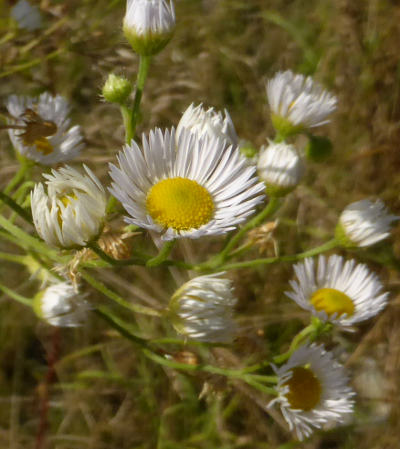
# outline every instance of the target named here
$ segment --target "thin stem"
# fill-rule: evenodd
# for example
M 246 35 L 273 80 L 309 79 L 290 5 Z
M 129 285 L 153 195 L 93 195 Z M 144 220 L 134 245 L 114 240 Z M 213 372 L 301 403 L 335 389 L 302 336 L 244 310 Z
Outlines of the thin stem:
M 211 260 L 200 265 L 205 269 L 215 269 L 221 265 L 231 256 L 231 252 L 248 231 L 256 227 L 261 224 L 264 220 L 276 212 L 280 205 L 280 202 L 278 198 L 272 197 L 266 207 L 257 215 L 242 227 L 228 242 L 222 251 L 217 255 L 211 259 Z
M 262 265 L 272 264 L 280 262 L 292 262 L 301 260 L 305 258 L 314 256 L 335 248 L 339 245 L 336 239 L 332 239 L 324 244 L 307 251 L 293 255 L 284 256 L 268 258 L 256 259 L 249 261 L 227 264 L 218 268 L 221 270 L 226 271 L 234 269 L 247 268 Z M 194 269 L 203 269 L 201 265 Z
M 171 252 L 175 244 L 175 240 L 171 240 L 164 243 L 164 244 L 160 250 L 159 254 L 155 257 L 147 261 L 146 264 L 147 267 L 154 267 L 158 266 L 164 262 L 167 258 Z
M 108 288 L 102 283 L 94 278 L 85 271 L 81 270 L 81 274 L 84 279 L 97 290 L 113 301 L 121 306 L 126 308 L 136 313 L 152 316 L 162 316 L 162 312 L 149 307 L 144 306 L 137 304 L 133 304 L 125 300 L 117 294 Z
M 274 357 L 273 361 L 278 364 L 282 363 L 288 359 L 298 347 L 302 342 L 302 341 L 315 331 L 316 329 L 315 323 L 312 323 L 306 327 L 296 335 L 293 339 L 291 343 L 288 351 L 278 356 Z
M 7 253 L 3 252 L 0 252 L 0 259 L 15 263 L 22 264 L 24 265 L 25 263 L 25 256 L 12 254 Z
M 137 77 L 136 86 L 136 91 L 133 106 L 132 108 L 130 125 L 125 133 L 128 135 L 133 137 L 130 138 L 134 138 L 136 133 L 136 128 L 139 121 L 140 115 L 140 105 L 144 88 L 145 83 L 150 65 L 151 61 L 151 56 L 140 56 L 139 69 Z
M 8 195 L 17 185 L 19 185 L 22 180 L 24 180 L 26 174 L 31 167 L 32 166 L 26 159 L 22 159 L 21 164 L 18 170 L 8 184 L 4 190 L 4 193 Z
M 1 215 L 0 216 L 0 226 L 2 227 L 16 238 L 15 243 L 19 246 L 25 248 L 29 248 L 54 260 L 59 260 L 58 252 L 50 248 L 45 244 L 40 241 L 13 224 L 11 222 Z
M 21 295 L 17 293 L 5 286 L 1 284 L 0 285 L 0 291 L 7 295 L 18 302 L 22 304 L 27 306 L 32 307 L 32 300 Z
M 125 142 L 129 145 L 134 136 L 132 133 L 132 124 L 131 126 L 132 120 L 132 110 L 127 107 L 127 106 L 122 104 L 121 106 L 120 104 L 120 109 L 123 120 L 125 131 Z
M 146 264 L 146 260 L 142 258 L 138 257 L 134 257 L 129 259 L 125 259 L 121 260 L 115 259 L 106 254 L 96 243 L 90 243 L 86 246 L 89 248 L 99 256 L 103 260 L 112 266 L 121 266 L 138 265 L 142 265 L 142 266 Z
M 12 198 L 5 193 L 0 191 L 0 201 L 1 201 L 6 204 L 12 209 L 22 218 L 27 222 L 32 225 L 32 218 L 29 212 L 16 203 Z

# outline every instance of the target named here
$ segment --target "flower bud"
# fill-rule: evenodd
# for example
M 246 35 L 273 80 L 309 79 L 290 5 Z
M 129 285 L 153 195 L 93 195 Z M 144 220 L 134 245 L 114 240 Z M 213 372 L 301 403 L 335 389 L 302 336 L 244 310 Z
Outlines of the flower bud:
M 260 152 L 258 163 L 258 173 L 260 178 L 265 182 L 267 194 L 277 197 L 286 195 L 296 187 L 300 181 L 304 173 L 304 165 L 294 146 L 284 143 L 270 143 L 267 148 L 263 147 Z
M 69 249 L 84 246 L 98 237 L 103 227 L 106 208 L 106 196 L 104 190 L 96 176 L 88 167 L 84 166 L 87 175 L 82 174 L 73 168 L 67 166 L 56 170 L 52 170 L 51 174 L 42 175 L 47 179 L 47 194 L 42 183 L 36 184 L 31 196 L 31 204 L 33 220 L 38 234 L 51 246 Z
M 268 100 L 271 110 L 271 118 L 275 129 L 283 138 L 302 132 L 306 129 L 322 125 L 329 122 L 327 118 L 336 108 L 337 98 L 325 90 L 310 77 L 305 77 L 300 74 L 295 74 L 289 70 L 284 72 L 278 72 L 267 84 L 267 92 Z
M 124 77 L 113 74 L 109 74 L 108 78 L 104 85 L 102 90 L 102 94 L 105 100 L 111 103 L 123 104 L 128 98 L 132 91 L 132 84 Z
M 388 237 L 390 234 L 391 222 L 399 220 L 400 217 L 389 214 L 387 209 L 381 199 L 374 202 L 367 200 L 362 200 L 350 204 L 345 208 L 340 217 L 335 233 L 335 237 L 343 247 L 364 247 L 372 245 Z
M 168 4 L 167 0 L 127 0 L 126 14 L 123 23 L 123 29 L 125 36 L 135 52 L 143 56 L 150 56 L 159 53 L 167 44 L 171 38 L 175 27 L 175 15 L 174 6 L 172 0 Z
M 205 342 L 213 342 L 228 343 L 232 341 L 236 328 L 233 319 L 233 308 L 237 301 L 233 294 L 231 281 L 219 277 L 221 273 L 219 274 L 200 276 L 189 281 L 180 287 L 171 298 L 168 309 L 168 315 L 171 320 L 172 324 L 177 332 L 192 339 Z
M 86 319 L 88 311 L 90 307 L 80 294 L 76 293 L 72 285 L 67 282 L 59 282 L 39 292 L 34 298 L 33 307 L 37 316 L 53 326 L 64 327 L 74 327 L 82 325 Z

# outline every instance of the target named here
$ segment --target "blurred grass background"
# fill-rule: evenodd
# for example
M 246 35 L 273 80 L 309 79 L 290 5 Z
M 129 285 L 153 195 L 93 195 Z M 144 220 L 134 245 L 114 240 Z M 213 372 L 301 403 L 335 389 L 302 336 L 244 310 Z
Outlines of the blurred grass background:
M 395 0 L 176 0 L 177 30 L 169 46 L 154 59 L 144 94 L 140 131 L 175 125 L 190 102 L 229 109 L 239 136 L 258 147 L 273 135 L 265 95 L 265 81 L 277 71 L 287 69 L 313 76 L 339 97 L 339 106 L 330 123 L 316 132 L 329 136 L 334 145 L 334 154 L 324 164 L 309 164 L 306 180 L 286 201 L 276 237 L 282 253 L 294 253 L 319 243 L 331 235 L 341 209 L 350 202 L 366 197 L 381 197 L 394 213 L 400 214 L 400 108 L 399 99 L 400 77 L 400 6 Z M 48 447 L 60 449 L 288 449 L 298 447 L 309 449 L 398 449 L 398 430 L 400 426 L 400 326 L 399 273 L 387 264 L 385 256 L 394 242 L 395 255 L 400 253 L 400 229 L 396 229 L 392 241 L 373 248 L 367 255 L 355 254 L 379 273 L 392 294 L 388 309 L 350 335 L 336 334 L 328 344 L 348 366 L 358 396 L 355 417 L 347 426 L 317 434 L 308 442 L 299 444 L 264 410 L 269 399 L 239 384 L 227 384 L 220 377 L 188 376 L 157 366 L 92 315 L 84 329 L 62 330 L 56 382 L 50 391 Z M 100 90 L 109 71 L 135 78 L 139 60 L 126 44 L 120 28 L 125 9 L 125 0 L 40 1 L 46 27 L 35 33 L 14 31 L 8 17 L 11 2 L 0 1 L 0 99 L 12 93 L 33 95 L 48 91 L 66 96 L 73 104 L 73 121 L 83 126 L 87 147 L 79 160 L 90 165 L 108 185 L 107 164 L 123 144 L 123 130 L 118 109 L 101 101 Z M 40 386 L 47 368 L 45 351 L 51 344 L 51 331 L 22 306 L 0 294 L 0 448 L 34 448 L 38 422 L 38 402 L 42 394 Z M 240 300 L 237 314 L 240 331 L 231 363 L 263 360 L 276 350 L 285 350 L 293 334 L 310 318 L 283 294 L 293 273 L 290 264 L 231 273 Z M 150 274 L 142 268 L 130 267 L 101 273 L 103 280 L 130 301 L 143 301 L 149 305 L 165 304 L 174 287 L 162 269 Z M 0 279 L 22 294 L 33 295 L 39 284 L 17 265 L 0 263 Z M 5 131 L 0 136 L 0 187 L 4 186 L 18 167 Z M 145 337 L 163 336 L 166 331 L 151 319 L 127 315 Z M 218 240 L 195 242 L 195 253 L 200 258 L 217 248 Z M 210 354 L 212 364 L 227 358 L 221 349 Z M 104 301 L 86 288 L 92 301 Z M 0 248 L 18 251 L 1 241 Z M 197 399 L 206 384 L 206 394 Z

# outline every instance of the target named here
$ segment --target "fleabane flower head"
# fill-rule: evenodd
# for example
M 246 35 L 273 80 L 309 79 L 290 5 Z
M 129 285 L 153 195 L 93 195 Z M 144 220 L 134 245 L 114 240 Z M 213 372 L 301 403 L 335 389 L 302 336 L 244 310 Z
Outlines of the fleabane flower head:
M 300 74 L 295 74 L 289 70 L 284 72 L 279 72 L 271 79 L 267 83 L 267 92 L 268 100 L 271 110 L 271 119 L 276 130 L 283 136 L 289 136 L 303 131 L 308 128 L 319 126 L 330 122 L 327 118 L 336 108 L 337 102 L 337 98 L 325 90 L 310 77 L 305 77 Z
M 314 345 L 301 347 L 293 353 L 287 363 L 278 368 L 272 366 L 278 377 L 277 389 L 279 394 L 278 398 L 274 399 L 269 405 L 279 404 L 283 415 L 289 426 L 290 430 L 294 431 L 298 439 L 302 440 L 312 434 L 314 428 L 319 429 L 326 425 L 344 422 L 353 411 L 354 403 L 353 399 L 354 393 L 348 385 L 348 378 L 343 367 L 334 358 L 332 354 L 326 351 L 322 345 L 318 346 Z
M 268 147 L 262 147 L 259 156 L 257 165 L 259 177 L 265 182 L 267 189 L 267 193 L 272 196 L 282 196 L 292 191 L 299 183 L 304 173 L 304 164 L 295 147 L 285 143 L 273 143 L 271 142 Z
M 227 145 L 238 145 L 238 139 L 233 122 L 227 110 L 225 108 L 224 113 L 215 111 L 212 107 L 205 109 L 202 104 L 195 106 L 191 104 L 184 113 L 176 129 L 176 135 L 178 140 L 183 129 L 186 129 L 200 137 L 206 135 L 213 137 L 222 138 L 226 140 Z
M 31 5 L 28 1 L 24 0 L 20 0 L 11 8 L 11 16 L 17 23 L 19 28 L 29 31 L 34 31 L 40 29 L 42 26 L 42 19 L 39 8 L 36 6 Z
M 390 235 L 390 231 L 392 222 L 399 220 L 400 217 L 390 214 L 382 201 L 378 199 L 375 203 L 369 200 L 362 200 L 350 204 L 345 208 L 340 217 L 336 230 L 336 237 L 342 246 L 349 247 L 364 247 L 372 245 L 386 238 Z
M 51 174 L 42 175 L 47 179 L 47 193 L 42 183 L 36 184 L 31 196 L 31 206 L 34 223 L 38 233 L 49 245 L 62 248 L 72 248 L 84 246 L 98 237 L 103 227 L 106 207 L 106 195 L 98 179 L 88 167 L 84 166 L 86 174 L 82 174 L 73 168 L 67 166 L 57 170 L 53 169 Z
M 123 23 L 123 29 L 125 36 L 132 47 L 138 54 L 148 56 L 159 53 L 167 44 L 171 38 L 175 27 L 175 12 L 173 2 L 165 0 L 127 0 L 126 9 L 126 13 Z
M 38 317 L 42 319 L 52 326 L 63 327 L 76 327 L 82 325 L 86 320 L 88 311 L 90 307 L 81 294 L 77 293 L 71 284 L 67 282 L 59 282 L 50 286 L 36 294 L 33 304 L 34 310 Z
M 119 167 L 110 164 L 110 175 L 113 181 L 110 191 L 122 204 L 129 215 L 124 221 L 161 234 L 161 240 L 171 240 L 182 237 L 197 238 L 207 235 L 220 235 L 232 230 L 254 211 L 255 206 L 263 200 L 264 185 L 257 180 L 254 167 L 247 167 L 246 162 L 240 155 L 237 147 L 226 147 L 225 140 L 208 136 L 198 137 L 187 130 L 182 130 L 177 143 L 174 128 L 163 133 L 159 128 L 150 132 L 149 138 L 142 137 L 142 150 L 133 140 L 117 156 Z
M 230 343 L 233 339 L 236 328 L 233 318 L 233 309 L 237 301 L 233 294 L 233 290 L 231 281 L 221 277 L 224 273 L 196 277 L 183 285 L 174 293 L 169 304 L 168 311 L 168 315 L 176 331 L 181 334 L 189 338 L 205 342 Z
M 387 305 L 388 293 L 383 293 L 383 287 L 377 275 L 371 272 L 365 264 L 357 264 L 353 259 L 345 262 L 342 257 L 335 255 L 329 257 L 327 260 L 325 256 L 320 255 L 317 262 L 312 258 L 308 258 L 294 266 L 294 269 L 297 279 L 290 282 L 293 291 L 285 293 L 302 308 L 308 310 L 314 315 L 325 321 L 329 321 L 345 328 L 370 318 L 377 314 Z
M 51 165 L 62 162 L 68 161 L 78 156 L 84 146 L 81 131 L 79 126 L 70 127 L 69 112 L 70 108 L 66 100 L 60 94 L 54 97 L 48 93 L 43 93 L 37 98 L 12 95 L 8 98 L 6 106 L 12 118 L 8 120 L 9 130 L 9 135 L 14 147 L 24 156 L 43 165 Z

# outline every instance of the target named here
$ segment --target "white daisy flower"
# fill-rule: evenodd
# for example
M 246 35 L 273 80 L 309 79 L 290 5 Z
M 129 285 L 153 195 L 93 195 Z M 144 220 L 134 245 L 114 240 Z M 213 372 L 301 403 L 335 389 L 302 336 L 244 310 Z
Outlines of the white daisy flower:
M 224 140 L 206 136 L 199 138 L 183 129 L 177 144 L 174 128 L 163 133 L 159 128 L 150 132 L 149 138 L 142 137 L 143 150 L 133 141 L 118 154 L 119 168 L 110 163 L 110 175 L 114 182 L 109 190 L 123 205 L 130 216 L 125 219 L 127 223 L 133 224 L 162 234 L 161 240 L 171 240 L 182 237 L 197 238 L 207 235 L 220 235 L 232 230 L 252 213 L 257 204 L 263 200 L 264 185 L 257 181 L 254 167 L 248 167 L 236 147 L 226 147 Z
M 152 55 L 157 53 L 162 50 L 171 38 L 175 27 L 175 13 L 173 1 L 161 0 L 127 0 L 126 9 L 126 13 L 123 23 L 123 31 L 128 41 L 136 52 L 142 55 Z
M 342 365 L 336 362 L 332 354 L 326 351 L 323 346 L 312 345 L 299 348 L 293 353 L 287 363 L 279 368 L 272 366 L 279 379 L 277 387 L 279 396 L 268 405 L 279 404 L 283 415 L 289 426 L 296 434 L 297 438 L 301 440 L 311 435 L 313 428 L 319 429 L 328 424 L 344 422 L 353 411 L 354 403 L 353 399 L 354 393 L 348 385 L 348 378 Z
M 102 230 L 106 207 L 106 195 L 98 179 L 88 167 L 84 166 L 87 174 L 83 174 L 72 168 L 67 166 L 56 170 L 52 169 L 52 174 L 43 174 L 47 181 L 47 194 L 42 183 L 36 184 L 31 196 L 31 204 L 33 219 L 37 232 L 49 245 L 64 248 L 72 248 L 82 246 L 97 238 Z
M 18 24 L 19 28 L 24 29 L 28 31 L 33 31 L 42 28 L 42 19 L 39 8 L 36 6 L 32 6 L 28 1 L 24 0 L 19 0 L 11 9 L 11 16 Z
M 233 308 L 237 301 L 233 294 L 232 282 L 228 279 L 224 279 L 220 277 L 223 273 L 216 274 L 197 277 L 187 282 L 176 291 L 171 299 L 168 309 L 168 315 L 173 325 L 177 332 L 185 336 L 199 341 L 208 342 L 230 343 L 233 339 L 236 328 L 233 318 Z
M 390 214 L 382 201 L 378 199 L 375 203 L 369 200 L 362 200 L 350 204 L 345 208 L 340 217 L 338 225 L 336 229 L 336 237 L 343 246 L 358 247 L 363 247 L 372 245 L 386 238 L 390 235 L 390 231 L 392 222 L 399 220 L 400 217 Z
M 226 108 L 223 115 L 221 112 L 217 112 L 211 107 L 206 110 L 202 104 L 195 107 L 193 103 L 185 110 L 175 132 L 178 140 L 183 128 L 186 129 L 200 137 L 206 135 L 213 137 L 222 138 L 226 140 L 228 145 L 238 145 L 238 139 L 233 122 Z
M 82 325 L 86 320 L 88 311 L 91 307 L 83 298 L 81 294 L 76 293 L 72 285 L 67 282 L 59 282 L 41 291 L 35 296 L 33 304 L 34 310 L 38 317 L 44 320 L 50 325 L 60 327 L 76 327 Z
M 8 111 L 13 118 L 9 120 L 9 136 L 15 148 L 24 156 L 43 165 L 51 165 L 70 160 L 78 156 L 84 146 L 81 131 L 79 126 L 70 127 L 69 111 L 70 107 L 65 99 L 59 95 L 54 97 L 48 93 L 42 93 L 39 98 L 26 97 L 11 95 L 6 104 Z
M 267 194 L 281 196 L 286 194 L 293 190 L 299 183 L 304 173 L 304 164 L 294 146 L 284 143 L 276 143 L 270 142 L 269 147 L 262 147 L 259 155 L 257 167 L 259 176 L 265 183 L 267 187 Z
M 289 70 L 284 72 L 279 72 L 271 79 L 267 82 L 267 94 L 269 103 L 272 113 L 272 119 L 275 129 L 284 136 L 286 136 L 300 132 L 307 128 L 319 126 L 330 122 L 327 118 L 336 108 L 337 102 L 337 98 L 325 90 L 310 77 L 305 77 L 299 74 L 295 74 Z
M 357 264 L 354 260 L 346 261 L 341 257 L 336 255 L 330 256 L 327 261 L 325 256 L 320 255 L 316 267 L 314 259 L 308 258 L 293 267 L 298 281 L 293 280 L 289 283 L 294 291 L 285 293 L 302 308 L 308 310 L 314 315 L 325 321 L 329 321 L 343 327 L 347 327 L 370 318 L 377 314 L 386 306 L 388 299 L 388 293 L 382 293 L 383 287 L 377 275 L 371 272 L 365 264 Z

